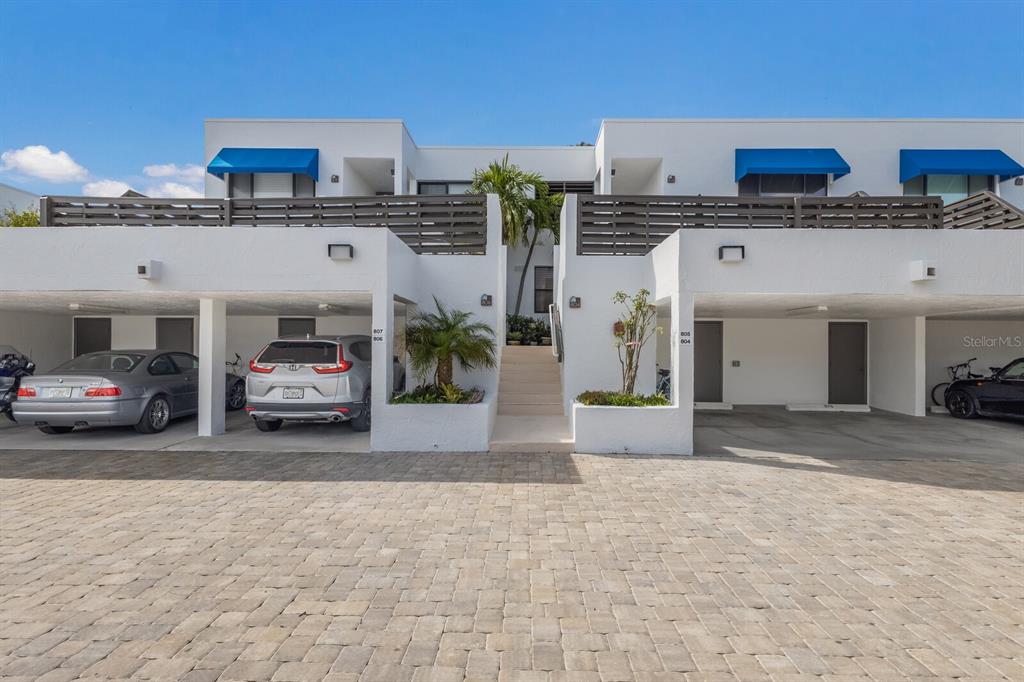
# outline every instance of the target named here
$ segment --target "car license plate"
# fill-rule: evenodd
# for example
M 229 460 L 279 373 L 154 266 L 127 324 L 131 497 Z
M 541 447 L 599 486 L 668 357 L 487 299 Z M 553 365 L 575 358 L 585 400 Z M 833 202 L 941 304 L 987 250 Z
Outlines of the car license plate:
M 48 397 L 53 398 L 68 398 L 71 396 L 72 390 L 70 387 L 59 387 L 57 388 L 50 388 L 48 393 Z
M 302 399 L 304 396 L 304 388 L 283 388 L 283 399 Z

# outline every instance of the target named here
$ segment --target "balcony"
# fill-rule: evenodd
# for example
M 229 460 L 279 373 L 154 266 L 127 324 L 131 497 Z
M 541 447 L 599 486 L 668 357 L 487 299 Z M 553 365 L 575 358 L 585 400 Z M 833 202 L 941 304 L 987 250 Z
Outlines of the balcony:
M 48 227 L 128 226 L 139 227 L 350 227 L 389 229 L 414 251 L 421 254 L 483 255 L 487 246 L 487 200 L 485 195 L 418 196 L 336 197 L 263 199 L 213 199 L 101 198 L 74 196 L 48 196 L 40 199 L 40 223 Z
M 585 195 L 579 198 L 577 249 L 578 255 L 644 255 L 676 231 L 684 229 L 943 229 L 943 205 L 939 197 L 758 197 Z

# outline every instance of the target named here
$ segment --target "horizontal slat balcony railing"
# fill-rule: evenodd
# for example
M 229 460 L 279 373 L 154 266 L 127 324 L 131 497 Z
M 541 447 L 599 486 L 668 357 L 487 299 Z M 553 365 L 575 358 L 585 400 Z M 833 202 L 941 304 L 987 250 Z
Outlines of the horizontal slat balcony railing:
M 1024 211 L 1016 207 L 990 192 L 985 191 L 950 204 L 944 208 L 944 226 L 948 229 L 1024 229 Z
M 768 229 L 791 228 L 833 229 L 939 229 L 943 227 L 942 200 L 936 197 L 759 197 L 668 196 L 581 195 L 578 200 L 577 253 L 581 255 L 644 255 L 679 229 Z
M 194 199 L 104 198 L 67 196 L 42 197 L 40 201 L 40 222 L 46 226 L 142 226 L 165 227 L 183 226 L 282 227 L 357 227 L 389 229 L 418 254 L 485 254 L 487 244 L 487 220 L 485 195 L 458 195 L 292 198 L 270 199 Z

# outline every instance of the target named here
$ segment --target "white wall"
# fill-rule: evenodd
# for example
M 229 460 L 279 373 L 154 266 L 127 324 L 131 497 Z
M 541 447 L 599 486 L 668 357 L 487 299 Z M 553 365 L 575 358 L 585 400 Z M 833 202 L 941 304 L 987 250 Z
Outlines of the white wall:
M 739 405 L 750 404 L 781 405 L 792 403 L 823 404 L 827 402 L 828 375 L 828 329 L 826 320 L 724 319 L 723 324 L 723 401 Z M 732 367 L 733 361 L 740 361 L 740 367 Z
M 990 366 L 1003 366 L 1015 358 L 1024 357 L 1024 321 L 995 321 L 973 320 L 966 321 L 928 320 L 926 324 L 926 386 L 928 391 L 938 383 L 950 381 L 946 367 L 977 357 L 972 366 L 975 373 L 988 375 Z
M 37 372 L 45 372 L 70 359 L 72 355 L 72 317 L 65 314 L 50 314 L 0 310 L 0 345 L 9 345 L 32 358 L 37 366 Z
M 921 317 L 900 318 L 871 320 L 868 326 L 869 362 L 869 403 L 871 407 L 917 416 L 926 416 L 925 393 L 925 319 Z
M 875 196 L 899 196 L 904 192 L 899 180 L 899 149 L 906 148 L 955 149 L 986 148 L 1000 149 L 1019 162 L 1024 163 L 1024 120 L 766 120 L 628 120 L 614 119 L 603 121 L 601 150 L 605 159 L 625 157 L 662 157 L 659 193 L 737 196 L 735 177 L 735 148 L 806 147 L 835 148 L 851 166 L 851 173 L 835 181 L 830 188 L 833 196 L 845 196 L 860 190 Z M 1024 189 L 1007 180 L 1000 183 L 1000 195 L 1018 206 L 1024 206 Z M 678 177 L 674 185 L 663 184 L 669 173 Z
M 534 309 L 535 274 L 534 270 L 536 266 L 545 266 L 552 267 L 554 263 L 554 247 L 551 239 L 539 239 L 527 270 L 523 290 L 520 314 L 548 321 L 548 312 L 536 313 Z M 506 289 L 508 293 L 508 313 L 513 314 L 521 275 L 524 270 L 528 247 L 516 246 L 508 249 L 507 276 Z

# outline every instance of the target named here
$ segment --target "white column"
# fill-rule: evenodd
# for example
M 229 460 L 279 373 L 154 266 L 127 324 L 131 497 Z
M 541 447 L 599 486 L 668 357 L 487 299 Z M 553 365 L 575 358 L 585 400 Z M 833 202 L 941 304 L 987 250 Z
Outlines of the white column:
M 671 296 L 671 307 L 672 327 L 670 340 L 671 346 L 671 390 L 675 405 L 680 410 L 681 430 L 681 454 L 693 454 L 694 366 L 694 298 L 691 292 L 681 291 Z
M 226 325 L 226 303 L 222 300 L 204 298 L 199 301 L 199 371 L 198 436 L 210 436 L 222 434 L 225 430 L 225 385 Z
M 393 295 L 389 287 L 383 286 L 381 291 L 375 291 L 372 295 L 371 333 L 372 353 L 371 380 L 371 407 L 372 411 L 371 450 L 379 449 L 375 444 L 376 434 L 382 434 L 386 426 L 387 416 L 387 406 L 394 380 L 393 356 L 394 352 L 394 304 Z M 406 378 L 409 386 L 413 385 L 414 379 L 410 376 Z
M 926 318 L 920 316 L 902 318 L 875 320 L 869 321 L 869 403 L 871 407 L 914 416 L 926 416 L 926 357 L 925 348 Z

